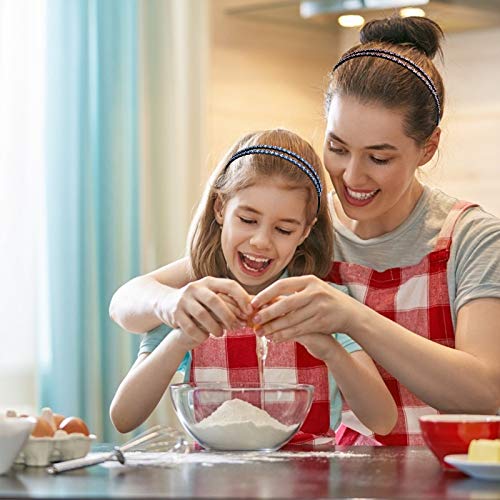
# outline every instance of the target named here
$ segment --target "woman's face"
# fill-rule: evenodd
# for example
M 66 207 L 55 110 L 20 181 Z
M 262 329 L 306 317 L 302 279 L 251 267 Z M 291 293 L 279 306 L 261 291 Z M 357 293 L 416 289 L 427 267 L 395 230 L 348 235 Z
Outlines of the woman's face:
M 362 238 L 367 239 L 392 231 L 408 218 L 422 191 L 422 187 L 415 177 L 417 167 L 429 161 L 436 149 L 439 139 L 438 130 L 425 146 L 420 146 L 404 133 L 402 112 L 390 109 L 376 103 L 364 104 L 355 98 L 334 96 L 329 110 L 324 147 L 324 164 L 329 173 L 341 205 L 336 207 L 339 216 L 344 224 Z

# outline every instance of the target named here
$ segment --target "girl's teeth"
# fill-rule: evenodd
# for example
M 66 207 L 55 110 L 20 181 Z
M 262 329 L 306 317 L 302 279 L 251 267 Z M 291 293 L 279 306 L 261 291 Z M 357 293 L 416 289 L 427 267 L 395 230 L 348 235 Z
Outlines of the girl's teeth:
M 256 271 L 262 271 L 267 268 L 271 261 L 271 259 L 263 258 L 256 257 L 245 254 L 241 254 L 242 258 L 241 261 L 243 265 L 247 270 L 255 272 Z
M 379 190 L 375 190 L 371 192 L 367 193 L 358 193 L 353 191 L 348 188 L 347 187 L 347 191 L 349 195 L 353 198 L 360 200 L 365 200 L 370 198 L 374 196 L 378 191 Z
M 243 254 L 245 258 L 255 262 L 267 262 L 271 259 L 264 258 L 261 258 L 255 257 L 245 254 Z

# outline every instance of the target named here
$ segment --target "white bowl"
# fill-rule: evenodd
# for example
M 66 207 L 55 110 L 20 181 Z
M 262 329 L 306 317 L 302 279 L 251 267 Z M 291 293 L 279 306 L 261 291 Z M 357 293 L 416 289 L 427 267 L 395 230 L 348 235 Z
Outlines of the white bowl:
M 36 423 L 36 419 L 29 417 L 6 417 L 0 414 L 0 474 L 4 474 L 9 470 L 20 451 L 28 439 Z

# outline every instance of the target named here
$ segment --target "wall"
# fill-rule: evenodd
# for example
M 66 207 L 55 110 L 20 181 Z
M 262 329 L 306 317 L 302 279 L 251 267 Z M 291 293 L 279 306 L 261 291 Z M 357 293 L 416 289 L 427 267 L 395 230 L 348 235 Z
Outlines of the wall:
M 495 215 L 500 216 L 499 178 L 500 168 L 500 81 L 500 29 L 447 35 L 443 73 L 448 92 L 446 107 L 446 118 L 443 122 L 443 131 L 441 155 L 431 175 L 433 181 L 455 196 L 480 203 L 483 207 Z
M 218 0 L 212 4 L 212 45 L 210 66 L 211 70 L 209 95 L 208 134 L 209 157 L 206 167 L 209 172 L 226 149 L 243 134 L 253 130 L 283 126 L 300 134 L 311 142 L 321 153 L 324 132 L 322 98 L 326 83 L 325 77 L 337 55 L 338 39 L 334 34 L 282 24 L 280 25 L 246 20 L 224 13 L 224 6 L 229 3 Z

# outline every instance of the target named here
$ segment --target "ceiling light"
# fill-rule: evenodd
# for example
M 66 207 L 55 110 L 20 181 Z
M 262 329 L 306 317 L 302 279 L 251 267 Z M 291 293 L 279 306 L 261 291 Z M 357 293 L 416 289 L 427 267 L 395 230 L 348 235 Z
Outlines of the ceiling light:
M 359 27 L 363 25 L 365 21 L 365 20 L 362 16 L 358 15 L 343 15 L 338 17 L 338 22 L 341 26 L 346 28 Z
M 419 17 L 425 17 L 425 12 L 423 9 L 414 7 L 408 7 L 406 8 L 402 8 L 399 13 L 401 17 L 412 17 L 410 16 Z

